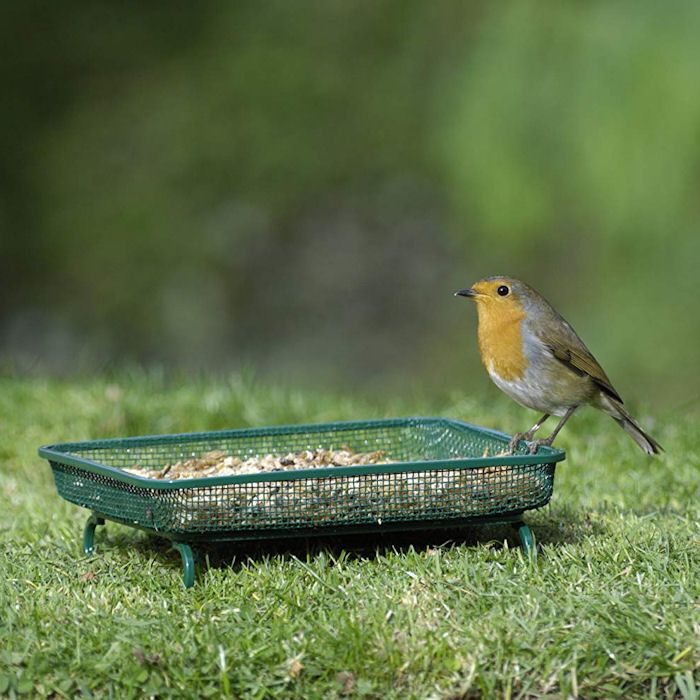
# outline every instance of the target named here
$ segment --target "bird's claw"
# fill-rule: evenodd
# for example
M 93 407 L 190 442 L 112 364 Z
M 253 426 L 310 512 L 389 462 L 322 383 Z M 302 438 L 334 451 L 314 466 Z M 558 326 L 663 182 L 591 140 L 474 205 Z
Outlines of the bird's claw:
M 509 442 L 507 454 L 511 455 L 515 453 L 521 441 L 529 441 L 532 437 L 531 433 L 515 433 Z
M 551 446 L 552 442 L 552 438 L 539 439 L 533 440 L 533 436 L 532 432 L 526 432 L 524 433 L 518 433 L 514 434 L 509 442 L 507 454 L 512 455 L 516 452 L 520 443 L 524 441 L 526 444 L 529 454 L 533 455 L 536 454 L 540 446 Z
M 529 453 L 532 455 L 536 454 L 540 446 L 545 446 L 550 447 L 552 443 L 552 439 L 546 438 L 548 439 L 541 439 L 535 440 L 529 443 L 528 447 L 529 449 Z

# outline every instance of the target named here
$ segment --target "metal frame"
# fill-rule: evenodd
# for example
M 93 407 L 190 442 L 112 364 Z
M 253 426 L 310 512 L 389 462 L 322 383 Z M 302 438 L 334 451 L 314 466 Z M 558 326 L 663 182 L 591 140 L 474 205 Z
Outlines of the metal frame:
M 293 539 L 314 536 L 349 535 L 367 533 L 376 534 L 437 529 L 455 529 L 468 526 L 511 525 L 526 556 L 537 559 L 536 542 L 531 528 L 522 519 L 523 513 L 518 513 L 511 516 L 501 516 L 458 519 L 447 521 L 418 521 L 392 522 L 381 525 L 348 526 L 343 528 L 335 527 L 331 532 L 329 528 L 286 530 L 258 532 L 246 537 L 237 532 L 233 532 L 229 535 L 218 533 L 213 537 L 202 536 L 197 539 L 184 539 L 180 537 L 138 526 L 130 526 L 171 541 L 171 546 L 179 552 L 181 556 L 183 585 L 187 588 L 194 586 L 196 569 L 195 564 L 196 558 L 191 546 L 197 542 L 228 542 L 248 540 L 266 541 L 281 538 Z M 104 525 L 108 520 L 122 524 L 130 524 L 93 512 L 86 522 L 83 535 L 83 554 L 90 555 L 95 553 L 94 539 L 96 528 Z
M 506 447 L 511 437 L 502 433 L 452 419 L 415 417 L 407 418 L 316 424 L 273 426 L 262 428 L 136 437 L 50 445 L 39 448 L 39 455 L 53 464 L 64 465 L 107 477 L 140 489 L 175 491 L 203 487 L 285 480 L 316 479 L 327 477 L 355 476 L 483 467 L 554 464 L 565 459 L 565 452 L 542 445 L 533 456 L 523 443 L 523 453 L 490 457 L 465 457 L 345 467 L 334 467 L 293 471 L 178 480 L 156 480 L 138 476 L 78 455 L 81 450 L 114 449 L 130 450 L 134 448 L 186 443 L 200 446 L 204 451 L 209 444 L 228 439 L 293 436 L 305 433 L 319 434 L 343 431 L 437 425 L 486 437 Z M 86 523 L 83 534 L 83 550 L 85 554 L 93 554 L 95 529 L 109 520 L 143 530 L 169 540 L 181 555 L 183 582 L 186 587 L 192 586 L 195 579 L 195 560 L 191 544 L 206 541 L 268 540 L 314 536 L 467 527 L 495 524 L 509 524 L 515 528 L 520 544 L 528 556 L 536 557 L 535 541 L 531 529 L 523 520 L 523 511 L 436 520 L 413 520 L 311 527 L 300 527 L 183 533 L 157 530 L 93 510 Z

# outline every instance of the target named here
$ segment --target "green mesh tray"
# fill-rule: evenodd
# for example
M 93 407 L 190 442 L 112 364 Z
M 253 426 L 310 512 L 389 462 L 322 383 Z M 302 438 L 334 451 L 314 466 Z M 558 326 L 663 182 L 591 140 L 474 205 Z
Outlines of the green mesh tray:
M 534 455 L 494 456 L 508 444 L 507 435 L 453 420 L 438 418 L 408 418 L 402 419 L 259 428 L 202 433 L 141 437 L 72 443 L 42 447 L 38 454 L 49 460 L 60 496 L 103 517 L 182 541 L 209 539 L 245 539 L 378 528 L 385 529 L 456 524 L 484 520 L 510 520 L 527 510 L 543 506 L 551 498 L 555 463 L 565 458 L 561 450 L 543 447 Z M 244 458 L 325 448 L 338 449 L 346 446 L 358 452 L 384 450 L 391 464 L 325 468 L 181 480 L 151 480 L 121 470 L 136 464 L 159 471 L 164 465 L 217 450 Z

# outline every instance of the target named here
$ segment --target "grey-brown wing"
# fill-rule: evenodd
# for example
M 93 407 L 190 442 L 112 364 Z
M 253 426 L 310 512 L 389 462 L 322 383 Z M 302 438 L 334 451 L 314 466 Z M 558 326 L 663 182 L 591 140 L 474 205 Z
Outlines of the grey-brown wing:
M 600 389 L 619 402 L 624 403 L 601 366 L 572 328 L 561 316 L 552 309 L 552 311 L 556 316 L 552 323 L 548 323 L 534 330 L 557 359 L 570 369 L 581 376 L 588 375 Z M 551 328 L 556 328 L 556 332 L 551 332 Z

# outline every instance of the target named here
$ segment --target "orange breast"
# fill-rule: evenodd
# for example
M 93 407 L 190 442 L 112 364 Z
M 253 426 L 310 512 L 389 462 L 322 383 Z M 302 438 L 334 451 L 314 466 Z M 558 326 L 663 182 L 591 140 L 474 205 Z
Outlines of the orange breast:
M 482 361 L 487 370 L 495 372 L 500 378 L 510 381 L 522 378 L 527 366 L 527 359 L 524 354 L 521 330 L 521 325 L 525 315 L 524 311 L 519 307 L 505 308 L 498 308 L 496 313 L 491 307 L 489 301 L 478 303 L 478 340 Z

